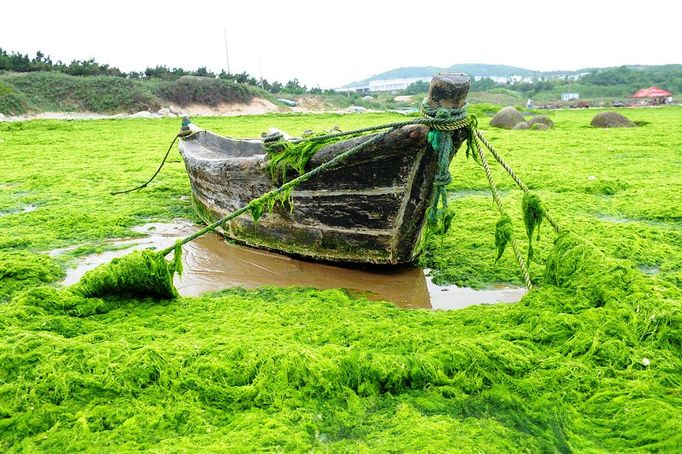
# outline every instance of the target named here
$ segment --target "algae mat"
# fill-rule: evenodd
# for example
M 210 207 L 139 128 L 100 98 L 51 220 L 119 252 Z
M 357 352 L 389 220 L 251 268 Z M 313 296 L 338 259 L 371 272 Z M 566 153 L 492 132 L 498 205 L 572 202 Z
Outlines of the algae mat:
M 545 228 L 535 254 L 551 266 L 531 265 L 531 274 L 539 287 L 516 305 L 480 306 L 453 312 L 406 310 L 352 296 L 340 290 L 281 289 L 229 290 L 201 297 L 166 301 L 81 298 L 53 288 L 73 258 L 107 247 L 106 239 L 134 236 L 132 225 L 192 216 L 187 197 L 189 187 L 177 153 L 152 187 L 127 197 L 110 197 L 108 192 L 146 179 L 178 126 L 175 120 L 38 121 L 0 124 L 0 444 L 6 451 L 216 451 L 290 450 L 295 451 L 578 451 L 609 452 L 639 449 L 673 451 L 682 444 L 681 219 L 682 109 L 628 110 L 628 117 L 650 124 L 626 130 L 594 130 L 586 126 L 594 112 L 555 112 L 556 129 L 548 131 L 488 131 L 488 135 L 564 225 L 570 225 L 575 235 L 562 237 L 560 246 L 582 237 L 597 245 L 606 255 L 584 251 L 580 257 L 549 255 L 554 235 Z M 441 281 L 480 287 L 496 282 L 520 282 L 509 251 L 495 266 L 493 228 L 497 217 L 480 168 L 460 155 L 454 160 L 450 196 L 457 213 L 447 237 L 433 239 L 423 260 Z M 255 136 L 272 125 L 294 132 L 338 125 L 345 129 L 395 119 L 391 115 L 309 116 L 298 115 L 197 120 L 201 126 L 237 136 Z M 518 238 L 523 236 L 519 193 L 496 171 Z M 57 247 L 68 251 L 54 258 L 45 253 Z

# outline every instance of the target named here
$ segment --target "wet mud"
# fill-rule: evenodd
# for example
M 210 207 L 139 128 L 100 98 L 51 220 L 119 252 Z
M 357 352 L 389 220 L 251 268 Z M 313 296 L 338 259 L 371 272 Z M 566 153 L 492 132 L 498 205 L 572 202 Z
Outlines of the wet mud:
M 197 296 L 207 292 L 236 287 L 251 289 L 266 286 L 289 287 L 309 287 L 319 289 L 344 288 L 352 294 L 374 300 L 389 301 L 401 307 L 451 310 L 477 304 L 509 303 L 519 301 L 527 291 L 523 288 L 502 286 L 481 290 L 451 286 L 440 286 L 433 284 L 422 268 L 408 266 L 372 268 L 366 269 L 301 260 L 284 255 L 229 243 L 219 235 L 214 233 L 205 235 L 183 246 L 184 271 L 182 276 L 175 276 L 174 284 L 182 296 Z M 116 257 L 125 255 L 136 249 L 152 248 L 157 249 L 168 247 L 177 240 L 196 231 L 197 227 L 186 220 L 177 220 L 171 223 L 149 223 L 132 229 L 137 232 L 147 234 L 142 238 L 124 239 L 111 241 L 112 250 L 83 257 L 68 271 L 63 285 L 75 284 L 85 272 Z M 50 252 L 55 256 L 68 250 L 63 249 Z

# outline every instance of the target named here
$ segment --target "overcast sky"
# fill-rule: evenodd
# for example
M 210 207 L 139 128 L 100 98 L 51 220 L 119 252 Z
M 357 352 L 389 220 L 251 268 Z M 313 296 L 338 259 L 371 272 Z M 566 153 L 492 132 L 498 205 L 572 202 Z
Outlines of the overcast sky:
M 544 1 L 451 0 L 447 1 L 295 1 L 291 0 L 185 1 L 45 1 L 21 0 L 4 2 L 0 8 L 0 48 L 34 55 L 38 49 L 59 61 L 93 58 L 128 71 L 159 65 L 192 69 L 203 65 L 216 72 L 226 68 L 224 29 L 227 33 L 230 67 L 232 73 L 246 71 L 255 76 L 285 82 L 295 77 L 308 86 L 335 87 L 401 66 L 448 66 L 458 63 L 505 64 L 539 70 L 572 69 L 630 64 L 682 63 L 679 28 L 682 8 L 673 0 L 623 1 L 575 0 L 558 2 Z

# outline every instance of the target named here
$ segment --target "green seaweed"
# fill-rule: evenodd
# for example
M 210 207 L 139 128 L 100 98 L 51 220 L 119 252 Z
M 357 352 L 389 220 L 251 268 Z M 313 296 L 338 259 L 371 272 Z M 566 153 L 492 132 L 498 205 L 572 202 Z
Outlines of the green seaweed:
M 267 165 L 270 173 L 273 178 L 280 178 L 285 181 L 289 172 L 294 171 L 299 175 L 305 173 L 305 168 L 309 160 L 322 148 L 336 142 L 358 136 L 351 136 L 335 137 L 320 139 L 319 137 L 324 136 L 329 134 L 329 132 L 323 132 L 305 135 L 301 141 L 295 142 L 283 140 L 267 145 L 266 148 L 268 155 Z
M 530 266 L 535 287 L 519 304 L 472 307 L 453 312 L 396 309 L 393 305 L 353 297 L 343 290 L 281 289 L 232 289 L 196 298 L 179 297 L 163 304 L 137 296 L 86 297 L 69 289 L 53 288 L 72 258 L 49 258 L 47 250 L 129 236 L 133 225 L 192 216 L 189 185 L 181 159 L 172 156 L 155 186 L 129 197 L 110 197 L 107 192 L 144 178 L 162 150 L 158 147 L 177 131 L 177 121 L 168 119 L 0 123 L 0 209 L 11 214 L 0 216 L 0 292 L 7 296 L 0 306 L 0 447 L 4 452 L 177 451 L 466 452 L 676 452 L 682 443 L 681 419 L 682 321 L 682 248 L 679 179 L 682 109 L 632 109 L 632 120 L 650 120 L 648 127 L 604 131 L 585 128 L 594 112 L 559 110 L 552 116 L 558 126 L 542 135 L 521 135 L 496 130 L 486 134 L 568 232 L 544 235 L 533 244 L 548 266 Z M 486 191 L 485 174 L 462 158 L 451 163 L 450 203 L 456 210 L 448 234 L 427 240 L 425 260 L 437 281 L 483 288 L 497 282 L 520 283 L 513 255 L 506 254 L 493 264 L 496 248 L 489 238 L 499 216 Z M 201 126 L 227 135 L 252 137 L 273 124 L 292 131 L 338 123 L 345 129 L 391 121 L 398 116 L 370 115 L 299 115 L 202 118 Z M 498 168 L 492 168 L 506 206 L 521 206 L 522 195 Z M 628 182 L 611 196 L 584 191 L 592 177 Z M 515 235 L 524 235 L 522 213 L 509 211 Z M 39 207 L 34 212 L 13 213 L 29 203 Z M 636 270 L 647 265 L 659 271 L 647 276 Z
M 592 243 L 565 229 L 555 239 L 554 246 L 547 258 L 544 277 L 546 283 L 571 289 L 580 298 L 592 303 L 597 306 L 602 306 L 611 301 L 617 301 L 623 294 L 633 292 L 632 286 L 641 279 L 641 275 L 631 265 L 608 257 Z
M 178 240 L 175 244 L 173 252 L 174 253 L 173 258 L 172 265 L 169 269 L 171 270 L 171 274 L 176 273 L 181 276 L 183 272 L 182 249 L 182 241 Z
M 28 251 L 14 251 L 0 250 L 0 304 L 6 302 L 16 293 L 21 290 L 43 284 L 52 282 L 62 277 L 64 273 L 60 266 L 51 258 L 45 255 L 41 254 L 32 253 Z
M 497 263 L 502 256 L 505 250 L 508 243 L 511 239 L 513 235 L 513 229 L 511 219 L 508 215 L 503 215 L 497 222 L 495 228 L 495 244 L 497 251 L 497 256 L 495 262 Z
M 148 250 L 135 251 L 125 256 L 113 259 L 110 263 L 103 264 L 85 273 L 78 283 L 71 287 L 72 291 L 87 297 L 96 297 L 126 294 L 134 296 L 167 299 L 177 298 L 178 294 L 173 284 L 173 272 L 181 272 L 181 253 L 177 252 L 178 247 L 176 246 L 176 259 L 170 265 L 160 253 Z
M 545 215 L 545 209 L 538 195 L 529 191 L 523 194 L 522 205 L 522 209 L 524 222 L 528 239 L 528 262 L 530 263 L 534 257 L 533 240 L 533 234 L 537 229 L 537 240 L 540 241 L 540 227 Z
M 273 197 L 269 197 L 257 200 L 253 200 L 249 203 L 251 216 L 255 223 L 257 223 L 263 214 L 272 212 L 278 206 L 284 209 L 288 209 L 290 213 L 294 208 L 294 204 L 292 194 L 294 187 L 282 191 Z
M 622 299 L 601 307 L 573 305 L 581 300 L 566 289 L 551 286 L 532 292 L 522 303 L 436 314 L 424 311 L 409 311 L 348 296 L 345 292 L 292 289 L 228 290 L 209 297 L 180 300 L 172 306 L 121 301 L 116 306 L 94 310 L 92 317 L 69 318 L 68 293 L 31 292 L 0 309 L 6 343 L 0 344 L 0 376 L 6 384 L 3 393 L 4 430 L 0 442 L 17 450 L 79 450 L 93 444 L 123 450 L 153 446 L 164 452 L 196 445 L 224 451 L 241 447 L 298 450 L 391 450 L 447 450 L 450 446 L 508 448 L 514 451 L 672 449 L 682 440 L 675 421 L 682 413 L 682 400 L 672 391 L 678 386 L 679 350 L 679 304 L 658 311 L 652 324 L 652 300 L 627 297 L 629 290 L 621 289 Z M 560 300 L 573 310 L 563 314 L 553 305 Z M 636 409 L 629 418 L 618 415 L 625 408 Z M 34 390 L 27 394 L 13 392 L 28 386 Z M 677 318 L 672 318 L 671 308 L 677 307 Z

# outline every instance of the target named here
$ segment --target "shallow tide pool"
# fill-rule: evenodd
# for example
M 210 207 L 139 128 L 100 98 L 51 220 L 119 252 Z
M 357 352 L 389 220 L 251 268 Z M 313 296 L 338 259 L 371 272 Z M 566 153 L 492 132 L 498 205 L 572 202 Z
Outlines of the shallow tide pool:
M 520 300 L 527 293 L 525 288 L 500 284 L 479 290 L 455 285 L 440 286 L 433 283 L 426 270 L 412 266 L 384 267 L 352 267 L 301 260 L 284 255 L 230 243 L 217 233 L 209 233 L 183 246 L 184 271 L 182 276 L 175 276 L 174 284 L 182 296 L 198 296 L 204 293 L 233 287 L 252 288 L 267 286 L 290 287 L 310 287 L 320 289 L 343 288 L 369 299 L 390 301 L 400 307 L 451 310 L 478 304 L 512 303 Z M 150 223 L 135 227 L 134 231 L 148 235 L 145 237 L 110 241 L 111 250 L 82 257 L 68 270 L 62 285 L 68 286 L 75 283 L 88 271 L 99 265 L 138 249 L 152 248 L 163 249 L 200 228 L 187 220 L 177 219 L 171 223 Z M 52 250 L 51 255 L 59 255 L 67 250 Z

